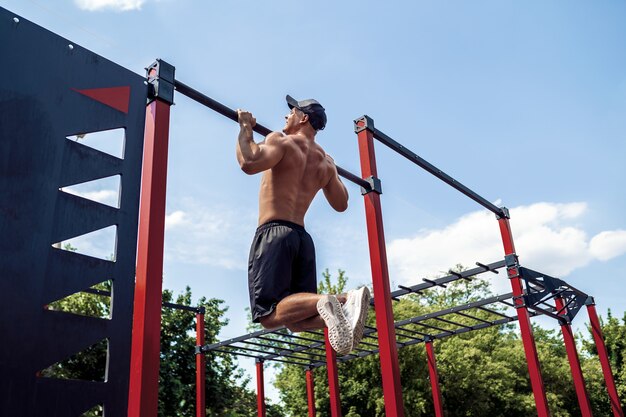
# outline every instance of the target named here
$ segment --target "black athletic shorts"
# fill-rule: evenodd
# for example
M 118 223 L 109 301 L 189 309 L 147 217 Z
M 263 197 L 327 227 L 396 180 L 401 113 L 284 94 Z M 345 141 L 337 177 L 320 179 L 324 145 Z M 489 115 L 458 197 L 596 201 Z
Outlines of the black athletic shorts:
M 258 323 L 259 319 L 272 313 L 279 301 L 291 294 L 302 292 L 317 293 L 315 249 L 312 238 L 302 226 L 291 222 L 279 220 L 273 220 L 258 227 L 251 246 L 248 269 L 249 273 L 248 278 L 250 301 L 253 322 Z

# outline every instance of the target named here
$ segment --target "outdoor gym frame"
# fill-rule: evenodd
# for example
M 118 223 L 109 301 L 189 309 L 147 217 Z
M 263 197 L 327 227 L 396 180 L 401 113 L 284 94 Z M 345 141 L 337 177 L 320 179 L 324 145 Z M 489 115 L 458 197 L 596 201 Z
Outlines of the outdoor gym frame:
M 4 157 L 0 162 L 0 211 L 7 217 L 0 227 L 5 242 L 0 255 L 0 291 L 8 296 L 0 308 L 0 323 L 4 339 L 0 349 L 0 384 L 0 414 L 32 416 L 78 416 L 100 404 L 106 415 L 157 416 L 166 186 L 170 111 L 175 90 L 236 121 L 235 112 L 174 79 L 174 67 L 159 60 L 148 69 L 148 80 L 0 7 L 0 52 L 6 62 L 0 81 L 0 149 Z M 546 416 L 548 411 L 529 318 L 540 313 L 560 320 L 583 415 L 591 415 L 569 322 L 586 303 L 614 415 L 623 417 L 592 298 L 555 278 L 519 266 L 506 211 L 492 204 L 425 161 L 375 128 L 372 119 L 365 116 L 355 121 L 361 160 L 361 176 L 339 168 L 339 174 L 363 189 L 375 300 L 376 328 L 367 328 L 365 340 L 353 354 L 337 358 L 320 332 L 289 334 L 283 330 L 265 331 L 215 345 L 205 346 L 203 316 L 197 310 L 197 416 L 204 416 L 205 352 L 214 349 L 257 357 L 258 415 L 265 415 L 262 360 L 289 361 L 305 367 L 310 416 L 315 414 L 312 372 L 316 367 L 327 365 L 332 416 L 341 416 L 337 363 L 375 353 L 379 354 L 386 416 L 404 416 L 397 355 L 398 347 L 425 342 L 437 416 L 444 410 L 438 389 L 433 340 L 516 320 L 520 323 L 533 391 L 539 415 Z M 495 262 L 390 292 L 380 199 L 381 185 L 376 169 L 374 138 L 457 189 L 497 215 L 505 251 L 504 261 Z M 391 307 L 393 299 L 477 274 L 505 269 L 513 287 L 512 293 L 395 323 Z M 106 339 L 108 348 L 104 382 L 43 377 L 39 372 Z M 46 308 L 49 304 L 108 280 L 112 282 L 109 318 L 89 317 Z M 112 226 L 116 228 L 115 259 L 104 259 L 59 249 L 54 244 Z M 120 177 L 118 208 L 66 192 L 64 188 L 114 176 Z M 68 139 L 74 135 L 112 130 L 124 129 L 124 152 L 116 156 Z M 270 130 L 257 124 L 255 132 L 266 135 Z M 267 350 L 280 341 L 281 350 Z
M 560 321 L 579 404 L 584 416 L 592 415 L 570 323 L 583 304 L 587 307 L 614 415 L 623 417 L 600 328 L 593 299 L 563 281 L 520 266 L 509 222 L 509 211 L 504 207 L 498 207 L 420 157 L 376 128 L 371 117 L 363 116 L 355 121 L 361 165 L 360 177 L 338 166 L 339 175 L 360 186 L 364 198 L 373 287 L 376 298 L 375 303 L 376 329 L 370 328 L 365 332 L 367 340 L 357 353 L 338 358 L 328 342 L 326 331 L 323 350 L 319 332 L 310 332 L 314 337 L 288 334 L 284 329 L 257 332 L 209 346 L 198 345 L 196 349 L 197 358 L 212 350 L 257 358 L 258 416 L 265 416 L 263 362 L 268 359 L 305 366 L 310 416 L 315 414 L 312 369 L 326 364 L 328 372 L 332 417 L 341 417 L 337 368 L 337 362 L 376 353 L 380 355 L 381 372 L 386 416 L 404 417 L 397 347 L 425 342 L 437 417 L 444 415 L 432 343 L 435 339 L 518 320 L 538 416 L 545 417 L 550 415 L 530 320 L 531 316 L 542 314 Z M 374 138 L 494 213 L 498 222 L 504 250 L 504 260 L 463 272 L 452 272 L 446 277 L 391 292 L 390 288 L 380 196 L 382 192 L 381 183 L 377 173 Z M 129 417 L 145 417 L 155 415 L 158 384 L 158 330 L 160 326 L 160 303 L 165 207 L 165 196 L 170 109 L 176 91 L 236 122 L 238 117 L 235 111 L 175 79 L 175 68 L 160 59 L 146 69 L 150 91 L 146 120 L 143 169 L 131 369 L 140 371 L 130 374 Z M 488 271 L 493 272 L 505 267 L 513 290 L 509 294 L 412 319 L 394 322 L 392 300 L 400 296 L 461 279 L 470 279 L 472 275 Z M 515 310 L 515 315 L 508 315 L 484 307 L 494 303 L 504 303 Z M 496 320 L 486 320 L 467 313 L 474 307 L 500 317 Z M 455 314 L 476 320 L 476 324 L 467 326 L 441 316 Z M 428 322 L 434 320 L 460 327 L 455 330 L 445 329 Z M 268 128 L 257 123 L 253 130 L 262 135 L 270 133 Z M 408 325 L 419 325 L 439 332 L 434 334 L 413 329 Z M 198 377 L 197 394 L 204 394 L 204 378 Z M 267 350 L 277 343 L 284 347 L 278 353 L 268 354 Z M 204 407 L 197 407 L 197 417 L 204 417 Z M 232 348 L 243 341 L 245 346 Z M 554 306 L 546 303 L 553 299 Z

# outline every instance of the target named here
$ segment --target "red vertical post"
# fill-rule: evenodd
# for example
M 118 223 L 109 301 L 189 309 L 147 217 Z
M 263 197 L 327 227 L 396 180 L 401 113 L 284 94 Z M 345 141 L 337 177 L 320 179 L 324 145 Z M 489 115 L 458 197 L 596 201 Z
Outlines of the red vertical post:
M 342 415 L 341 411 L 340 396 L 337 365 L 336 360 L 336 353 L 330 344 L 328 337 L 328 329 L 325 327 L 325 341 L 326 359 L 328 376 L 331 417 L 341 417 Z
M 433 400 L 435 411 L 435 417 L 444 417 L 443 408 L 443 404 L 442 397 L 440 389 L 437 369 L 432 339 L 425 342 L 426 349 L 427 355 L 428 367 L 432 391 Z
M 312 373 L 312 369 L 306 369 L 306 384 L 307 392 L 308 414 L 309 417 L 315 417 L 316 415 L 315 401 L 314 384 L 314 378 Z
M 196 396 L 196 417 L 206 417 L 206 399 L 205 394 L 206 372 L 206 356 L 201 350 L 205 343 L 205 308 L 199 308 L 196 314 Z
M 599 319 L 595 307 L 595 302 L 593 297 L 589 297 L 586 303 L 588 313 L 592 329 L 592 333 L 598 353 L 607 389 L 610 399 L 611 406 L 614 417 L 624 417 L 624 413 L 620 403 L 619 397 L 616 388 L 612 372 L 608 355 L 605 344 Z
M 380 197 L 381 191 L 377 171 L 374 144 L 374 121 L 367 116 L 355 121 L 355 130 L 358 140 L 362 177 L 372 183 L 374 189 L 370 192 L 364 191 L 364 198 L 373 286 L 375 298 L 375 311 L 379 345 L 383 392 L 385 404 L 385 413 L 387 417 L 404 417 L 404 409 L 403 405 L 393 312 L 391 303 L 389 277 Z
M 573 331 L 569 322 L 563 321 L 560 323 L 568 359 L 578 401 L 581 411 L 583 417 L 592 417 L 593 415 L 587 391 L 585 386 L 585 382 L 580 363 L 576 347 Z M 555 301 L 557 310 L 561 312 L 560 314 L 564 316 L 568 313 L 561 296 L 556 296 Z
M 266 408 L 265 401 L 264 388 L 263 361 L 258 359 L 256 361 L 257 387 L 257 413 L 258 417 L 266 417 Z
M 169 126 L 171 100 L 156 98 L 148 104 L 146 111 L 141 191 L 135 291 L 134 302 L 128 412 L 128 417 L 152 417 L 157 415 L 162 291 L 163 252 L 164 238 Z M 157 70 L 153 69 L 151 75 L 155 75 Z
M 514 297 L 514 301 L 521 333 L 531 384 L 538 415 L 540 417 L 549 417 L 550 415 L 539 361 L 528 310 L 525 305 L 523 299 L 523 289 L 521 279 L 519 275 L 519 266 L 517 263 L 517 257 L 509 221 L 507 217 L 498 216 L 498 218 L 504 249 L 508 275 L 512 288 Z

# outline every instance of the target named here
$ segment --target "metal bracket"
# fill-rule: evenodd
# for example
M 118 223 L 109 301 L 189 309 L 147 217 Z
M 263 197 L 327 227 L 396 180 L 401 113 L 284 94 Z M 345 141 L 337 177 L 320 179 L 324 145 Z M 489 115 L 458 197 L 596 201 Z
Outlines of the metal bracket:
M 158 98 L 158 99 L 172 105 L 174 104 L 175 76 L 175 67 L 160 59 L 157 60 L 145 69 L 149 88 L 148 97 L 148 104 Z
M 503 218 L 510 219 L 510 213 L 508 208 L 503 206 L 504 207 L 500 207 L 500 213 L 496 213 L 496 219 L 499 220 Z
M 375 192 L 380 195 L 381 193 L 382 195 L 382 184 L 380 179 L 376 177 L 372 176 L 368 177 L 370 178 L 365 179 L 370 185 L 370 189 L 366 189 L 363 187 L 361 187 L 361 195 L 365 195 L 371 192 Z
M 359 133 L 365 130 L 369 130 L 370 132 L 374 133 L 375 130 L 374 123 L 373 119 L 366 115 L 354 120 L 354 125 L 355 133 Z
M 527 307 L 528 303 L 527 302 L 527 298 L 526 294 L 525 294 L 518 296 L 514 296 L 512 297 L 513 303 L 514 308 L 516 309 L 524 307 Z M 518 300 L 522 300 L 522 303 L 520 304 L 519 305 L 516 301 Z
M 203 314 L 203 316 L 206 312 L 206 308 L 204 306 L 200 306 L 196 308 L 196 313 L 199 314 Z
M 504 261 L 505 259 L 505 264 L 507 268 L 515 268 L 519 267 L 518 258 L 515 252 L 505 256 Z
M 592 306 L 596 304 L 593 296 L 588 296 L 586 300 L 585 301 L 585 306 Z
M 205 353 L 203 351 L 203 346 L 201 345 L 196 345 L 195 348 L 195 353 L 196 355 L 201 354 Z

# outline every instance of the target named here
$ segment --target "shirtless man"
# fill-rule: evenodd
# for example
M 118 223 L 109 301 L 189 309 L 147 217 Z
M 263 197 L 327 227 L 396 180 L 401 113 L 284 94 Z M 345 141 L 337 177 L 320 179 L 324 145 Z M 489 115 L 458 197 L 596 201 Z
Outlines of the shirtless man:
M 282 132 L 272 132 L 259 144 L 253 142 L 253 131 L 256 121 L 252 114 L 243 110 L 237 110 L 240 129 L 237 146 L 237 159 L 243 172 L 250 175 L 262 172 L 259 200 L 259 225 L 250 250 L 249 267 L 249 287 L 252 319 L 269 329 L 285 326 L 294 332 L 328 327 L 330 344 L 340 354 L 349 353 L 361 339 L 370 297 L 367 287 L 341 295 L 317 295 L 315 252 L 312 239 L 304 228 L 304 217 L 315 195 L 321 189 L 332 208 L 340 212 L 347 210 L 348 194 L 338 175 L 334 161 L 315 141 L 316 133 L 324 128 L 327 120 L 324 108 L 313 99 L 298 101 L 287 95 L 286 99 L 290 110 Z

